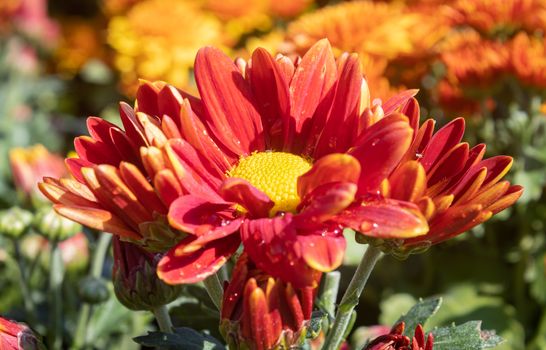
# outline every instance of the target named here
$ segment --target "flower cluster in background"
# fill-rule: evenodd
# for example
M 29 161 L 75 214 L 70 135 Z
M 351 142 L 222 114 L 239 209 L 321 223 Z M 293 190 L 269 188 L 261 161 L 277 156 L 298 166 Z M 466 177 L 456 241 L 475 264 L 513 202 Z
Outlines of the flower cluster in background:
M 461 349 L 540 350 L 546 345 L 546 0 L 86 0 L 73 3 L 59 0 L 0 0 L 0 349 L 177 348 L 281 349 L 304 345 L 308 349 L 374 349 L 405 350 Z M 377 262 L 361 297 L 363 285 Z

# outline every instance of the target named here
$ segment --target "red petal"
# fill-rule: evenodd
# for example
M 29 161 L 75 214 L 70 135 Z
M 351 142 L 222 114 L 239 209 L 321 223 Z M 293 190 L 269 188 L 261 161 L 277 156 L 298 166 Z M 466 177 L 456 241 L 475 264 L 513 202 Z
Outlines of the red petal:
M 387 116 L 393 113 L 399 109 L 404 107 L 406 103 L 412 99 L 419 91 L 418 89 L 410 89 L 412 90 L 407 90 L 400 93 L 399 94 L 388 99 L 382 106 L 385 116 Z
M 427 235 L 407 240 L 405 244 L 410 245 L 418 244 L 424 241 L 428 241 L 432 244 L 438 243 L 453 237 L 481 223 L 480 217 L 483 211 L 483 207 L 480 205 L 468 205 L 464 206 L 458 206 L 452 207 L 442 213 L 437 215 L 430 223 L 430 230 Z
M 327 272 L 332 271 L 339 267 L 342 263 L 346 247 L 346 241 L 342 234 L 342 230 L 336 228 L 328 231 L 324 230 L 305 235 L 298 236 L 298 241 L 301 245 L 304 260 L 310 267 L 322 272 Z
M 158 101 L 159 89 L 151 83 L 144 80 L 140 80 L 140 84 L 137 90 L 136 96 L 137 106 L 137 110 L 152 116 L 160 117 L 158 105 Z
M 280 67 L 277 63 L 265 49 L 259 48 L 252 53 L 252 63 L 249 70 L 250 84 L 253 93 L 256 99 L 257 105 L 261 115 L 265 133 L 271 143 L 270 147 L 274 149 L 280 149 L 282 146 L 282 134 L 279 135 L 271 134 L 271 128 L 277 120 L 282 120 L 283 128 L 287 128 L 289 124 L 290 103 L 288 83 L 285 79 Z M 286 129 L 283 134 L 288 132 Z
M 449 182 L 449 179 L 458 175 L 464 168 L 467 162 L 469 153 L 469 147 L 467 143 L 460 143 L 451 149 L 440 158 L 432 168 L 427 171 L 428 186 L 431 186 L 441 181 Z
M 241 218 L 235 218 L 233 207 L 234 204 L 225 202 L 219 203 L 208 202 L 202 198 L 191 195 L 186 195 L 180 197 L 171 204 L 168 217 L 170 225 L 182 231 L 198 236 L 213 234 L 217 232 L 226 232 L 231 233 L 237 230 L 241 223 Z
M 225 173 L 230 167 L 230 162 L 239 159 L 237 154 L 229 156 L 224 153 L 210 136 L 210 133 L 203 123 L 194 112 L 188 100 L 184 100 L 179 116 L 181 127 L 180 131 L 184 139 L 192 145 L 202 155 L 211 160 L 219 171 Z
M 379 188 L 382 181 L 390 175 L 392 171 L 396 168 L 410 145 L 413 131 L 409 125 L 406 117 L 399 115 L 394 115 L 384 118 L 374 124 L 365 131 L 358 143 L 359 145 L 351 150 L 349 153 L 359 160 L 362 168 L 359 181 L 359 193 L 376 192 Z
M 340 75 L 335 91 L 335 96 L 327 120 L 326 124 L 323 128 L 314 156 L 315 159 L 327 154 L 335 152 L 343 152 L 347 150 L 354 139 L 357 131 L 357 120 L 361 95 L 362 75 L 360 67 L 360 63 L 356 54 L 348 56 L 343 56 L 340 60 L 346 57 L 341 64 Z
M 264 193 L 257 189 L 244 179 L 236 178 L 229 178 L 224 181 L 219 191 L 221 196 L 227 201 L 237 203 L 244 207 L 249 213 L 249 217 L 257 218 L 269 216 L 269 211 L 274 207 L 275 203 Z
M 203 280 L 220 269 L 229 258 L 236 251 L 240 244 L 240 240 L 238 235 L 229 235 L 223 239 L 215 240 L 198 250 L 185 255 L 179 256 L 176 253 L 178 246 L 170 250 L 160 261 L 157 268 L 157 273 L 160 279 L 170 284 L 195 283 Z M 179 245 L 184 245 L 190 240 L 196 238 L 192 237 L 187 237 L 180 242 Z
M 125 132 L 131 141 L 138 147 L 148 145 L 143 131 L 141 126 L 137 120 L 135 112 L 132 107 L 125 103 L 121 101 L 119 108 L 120 117 L 124 126 Z
M 297 67 L 290 85 L 291 115 L 294 120 L 294 126 L 290 130 L 290 134 L 285 135 L 285 150 L 293 141 L 292 131 L 297 135 L 301 134 L 305 124 L 313 115 L 322 98 L 326 95 L 333 85 L 337 78 L 337 71 L 335 61 L 330 44 L 326 38 L 315 43 L 306 53 Z
M 428 232 L 428 225 L 426 220 L 416 206 L 411 203 L 389 199 L 385 199 L 364 203 L 360 205 L 352 207 L 343 212 L 332 220 L 344 226 L 351 228 L 361 233 L 366 236 L 381 238 L 407 238 L 424 235 Z
M 89 167 L 93 165 L 93 163 L 89 162 L 89 161 L 78 158 L 66 158 L 65 163 L 70 172 L 79 182 L 84 183 L 85 183 L 85 181 L 82 175 L 81 170 L 81 169 L 85 167 Z
M 261 151 L 265 149 L 263 130 L 260 116 L 255 108 L 253 99 L 248 84 L 230 58 L 217 49 L 210 47 L 205 47 L 198 51 L 195 63 L 195 78 L 202 99 L 207 111 L 206 118 L 208 125 L 216 137 L 229 149 L 237 155 L 245 155 L 257 150 Z
M 83 160 L 90 162 L 94 164 L 108 164 L 112 165 L 117 166 L 121 160 L 117 152 L 112 152 L 112 149 L 108 145 L 104 143 L 87 136 L 81 136 L 74 139 L 74 146 L 77 153 L 79 157 Z
M 426 188 L 426 173 L 422 166 L 416 161 L 408 161 L 403 164 L 393 172 L 389 179 L 390 185 L 390 197 L 395 199 L 412 202 L 419 200 L 424 195 Z
M 321 273 L 307 265 L 303 258 L 303 253 L 301 244 L 298 240 L 297 232 L 295 226 L 292 221 L 292 214 L 287 214 L 284 216 L 252 220 L 246 220 L 241 227 L 240 231 L 245 249 L 250 257 L 257 267 L 275 277 L 280 278 L 284 281 L 292 283 L 297 288 L 301 288 L 307 286 L 317 286 L 317 276 Z
M 457 118 L 450 122 L 435 133 L 423 153 L 423 158 L 421 159 L 421 163 L 427 172 L 431 169 L 440 158 L 446 154 L 461 141 L 465 128 L 465 123 L 463 118 Z
M 357 189 L 356 184 L 347 182 L 339 182 L 323 185 L 317 188 L 307 196 L 306 200 L 300 204 L 301 213 L 293 219 L 298 223 L 298 227 L 315 227 L 319 224 L 328 220 L 346 208 L 353 203 Z
M 138 197 L 140 202 L 145 204 L 148 209 L 152 212 L 155 211 L 162 214 L 167 214 L 167 209 L 163 204 L 152 187 L 144 176 L 137 167 L 130 163 L 122 162 L 120 165 L 120 175 L 125 183 L 135 194 Z

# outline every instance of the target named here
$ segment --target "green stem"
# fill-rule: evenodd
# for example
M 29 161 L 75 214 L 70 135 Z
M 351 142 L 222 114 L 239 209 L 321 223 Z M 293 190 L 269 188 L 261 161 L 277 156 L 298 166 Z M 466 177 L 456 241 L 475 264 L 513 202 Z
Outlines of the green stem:
M 375 265 L 382 255 L 381 249 L 369 245 L 367 249 L 342 299 L 338 308 L 334 324 L 328 334 L 323 349 L 328 350 L 337 350 L 341 343 L 351 320 L 351 315 L 357 304 L 368 279 Z
M 89 274 L 90 277 L 100 278 L 104 264 L 105 258 L 113 235 L 110 234 L 101 233 L 94 253 Z M 72 349 L 80 349 L 84 347 L 87 341 L 87 326 L 91 312 L 91 304 L 85 302 L 81 307 L 77 323 L 74 341 Z
M 205 287 L 209 295 L 216 307 L 220 310 L 222 302 L 223 294 L 223 287 L 217 274 L 213 274 L 203 281 Z
M 172 333 L 172 330 L 173 326 L 166 305 L 163 305 L 153 309 L 152 311 L 156 319 L 158 324 L 161 331 L 165 333 Z
M 35 306 L 29 286 L 30 280 L 29 276 L 26 272 L 25 262 L 20 250 L 19 243 L 16 238 L 12 240 L 13 245 L 16 265 L 19 271 L 19 283 L 21 290 L 26 315 L 29 322 L 32 326 L 35 326 Z
M 339 289 L 340 277 L 341 275 L 339 271 L 333 271 L 325 274 L 323 290 L 320 297 L 320 303 L 328 314 L 329 317 L 333 317 L 335 310 L 335 303 L 337 299 Z
M 64 277 L 64 267 L 60 249 L 57 240 L 50 240 L 51 248 L 50 267 L 49 286 L 50 306 L 50 310 L 49 314 L 50 318 L 49 331 L 49 339 L 50 349 L 61 349 L 62 343 L 63 330 L 62 309 L 63 305 L 62 294 L 62 285 Z

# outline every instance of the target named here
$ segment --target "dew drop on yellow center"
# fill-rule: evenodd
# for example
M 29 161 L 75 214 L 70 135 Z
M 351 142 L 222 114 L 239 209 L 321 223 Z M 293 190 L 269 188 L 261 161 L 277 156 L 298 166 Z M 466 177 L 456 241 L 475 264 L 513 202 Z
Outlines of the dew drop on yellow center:
M 297 193 L 297 178 L 311 169 L 312 163 L 304 158 L 290 153 L 280 152 L 267 152 L 256 153 L 240 159 L 236 167 L 229 172 L 227 176 L 241 178 L 246 180 L 258 189 L 265 193 L 275 204 L 270 212 L 271 216 L 278 212 L 294 212 L 299 204 L 300 199 Z

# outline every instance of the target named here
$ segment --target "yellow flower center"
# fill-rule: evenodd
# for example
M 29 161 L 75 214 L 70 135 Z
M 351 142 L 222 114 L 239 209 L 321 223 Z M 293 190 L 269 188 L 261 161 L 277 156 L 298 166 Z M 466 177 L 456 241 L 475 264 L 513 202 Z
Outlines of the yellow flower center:
M 241 178 L 246 180 L 258 189 L 265 193 L 276 204 L 271 210 L 269 215 L 273 215 L 280 211 L 285 212 L 294 212 L 301 201 L 297 193 L 297 181 L 298 177 L 307 172 L 312 166 L 310 162 L 304 158 L 290 153 L 280 152 L 267 152 L 256 153 L 240 159 L 236 167 L 229 172 L 227 176 Z

